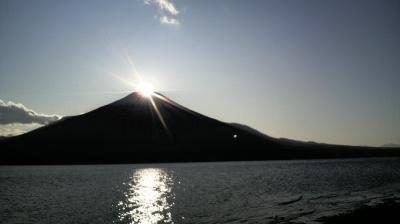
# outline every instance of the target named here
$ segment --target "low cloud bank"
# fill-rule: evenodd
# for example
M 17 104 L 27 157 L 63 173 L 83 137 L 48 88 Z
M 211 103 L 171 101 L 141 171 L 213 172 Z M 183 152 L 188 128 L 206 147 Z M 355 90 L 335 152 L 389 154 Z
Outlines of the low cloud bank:
M 29 109 L 22 104 L 9 101 L 10 102 L 5 102 L 0 99 L 0 124 L 5 124 L 20 123 L 24 124 L 35 123 L 45 125 L 58 120 L 62 117 L 58 115 L 51 115 L 41 114 Z
M 0 136 L 2 136 L 9 137 L 18 135 L 23 134 L 30 131 L 43 126 L 43 125 L 36 123 L 24 124 L 18 123 L 14 123 L 12 124 L 0 125 Z
M 22 104 L 10 101 L 6 102 L 0 99 L 0 136 L 12 136 L 22 134 L 29 131 L 48 124 L 61 119 L 61 116 L 57 115 L 50 115 L 38 113 L 26 107 Z

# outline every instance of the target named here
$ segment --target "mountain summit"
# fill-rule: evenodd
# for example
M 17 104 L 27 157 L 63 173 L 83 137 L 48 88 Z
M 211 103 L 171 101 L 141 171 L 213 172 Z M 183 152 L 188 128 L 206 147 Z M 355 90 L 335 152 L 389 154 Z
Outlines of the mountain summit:
M 110 163 L 143 162 L 211 161 L 220 160 L 249 160 L 272 159 L 301 158 L 322 158 L 385 155 L 392 155 L 394 150 L 375 150 L 371 148 L 352 147 L 290 141 L 290 143 L 264 135 L 244 125 L 232 124 L 219 121 L 190 110 L 178 104 L 160 93 L 155 93 L 150 97 L 135 92 L 119 100 L 84 114 L 65 118 L 57 122 L 22 135 L 5 139 L 0 143 L 2 156 L 0 163 Z

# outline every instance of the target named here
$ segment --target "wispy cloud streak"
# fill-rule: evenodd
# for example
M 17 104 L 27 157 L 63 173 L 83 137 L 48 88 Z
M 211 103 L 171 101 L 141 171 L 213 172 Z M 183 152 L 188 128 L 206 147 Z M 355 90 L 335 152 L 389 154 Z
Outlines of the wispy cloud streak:
M 167 0 L 144 0 L 144 3 L 150 5 L 154 4 L 158 6 L 160 10 L 167 12 L 172 15 L 178 15 L 179 13 L 175 6 L 172 2 L 173 1 Z
M 160 15 L 158 16 L 160 23 L 169 25 L 173 25 L 177 26 L 181 24 L 180 23 L 178 19 L 173 17 L 179 16 L 177 15 L 181 12 L 179 12 L 174 3 L 170 0 L 144 0 L 145 5 L 154 5 L 158 7 Z
M 173 18 L 170 18 L 166 16 L 162 16 L 161 18 L 160 16 L 160 22 L 164 24 L 173 25 L 178 25 L 180 24 L 179 21 Z

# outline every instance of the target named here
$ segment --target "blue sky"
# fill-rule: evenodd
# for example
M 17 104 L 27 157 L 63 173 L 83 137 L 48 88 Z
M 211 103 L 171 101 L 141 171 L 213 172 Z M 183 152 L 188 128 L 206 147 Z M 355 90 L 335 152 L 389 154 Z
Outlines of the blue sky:
M 293 1 L 286 0 L 272 1 L 263 0 L 255 1 L 221 0 L 217 1 L 163 0 L 77 0 L 73 1 L 41 0 L 32 1 L 12 0 L 1 0 L 0 8 L 0 100 L 21 103 L 39 113 L 65 115 L 80 114 L 124 96 L 133 89 L 119 79 L 133 80 L 134 75 L 126 58 L 131 59 L 143 79 L 154 84 L 157 89 L 181 104 L 206 115 L 225 121 L 247 124 L 271 136 L 340 144 L 377 145 L 392 142 L 400 142 L 400 3 L 396 1 L 321 1 L 315 0 Z

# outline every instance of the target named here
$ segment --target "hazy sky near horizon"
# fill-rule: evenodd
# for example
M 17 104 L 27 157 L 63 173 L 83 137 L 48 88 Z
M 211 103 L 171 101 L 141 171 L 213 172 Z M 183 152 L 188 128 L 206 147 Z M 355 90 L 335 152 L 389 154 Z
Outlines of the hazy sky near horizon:
M 225 121 L 247 124 L 271 136 L 340 144 L 369 145 L 379 145 L 392 142 L 400 144 L 400 2 L 396 0 L 357 1 L 281 0 L 272 1 L 222 0 L 215 1 L 199 0 L 74 0 L 70 1 L 44 0 L 27 1 L 17 0 L 1 0 L 0 8 L 0 100 L 20 103 L 42 114 L 72 115 L 83 113 L 124 96 L 133 89 L 119 79 L 132 79 L 133 73 L 126 58 L 131 58 L 142 78 L 149 82 L 153 82 L 157 89 L 177 102 L 198 112 Z

